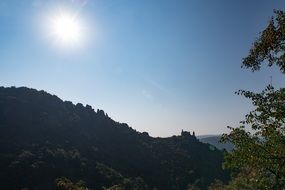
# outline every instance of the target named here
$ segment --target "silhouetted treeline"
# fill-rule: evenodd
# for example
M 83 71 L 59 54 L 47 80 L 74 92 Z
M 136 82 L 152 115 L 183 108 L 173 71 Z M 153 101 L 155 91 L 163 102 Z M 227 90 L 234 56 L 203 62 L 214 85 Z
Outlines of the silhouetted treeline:
M 135 131 L 126 124 L 113 121 L 110 117 L 101 110 L 94 111 L 91 106 L 79 104 L 75 105 L 68 101 L 63 101 L 56 96 L 40 91 L 23 87 L 19 88 L 12 87 L 8 88 L 0 87 L 0 189 L 39 189 L 44 190 L 57 189 L 56 182 L 60 185 L 71 184 L 77 182 L 84 182 L 84 186 L 94 189 L 108 188 L 117 186 L 123 189 L 155 189 L 163 190 L 178 189 L 185 190 L 189 184 L 195 184 L 204 190 L 215 178 L 224 181 L 228 180 L 228 173 L 222 170 L 223 152 L 211 149 L 207 145 L 200 142 L 193 135 L 183 132 L 181 136 L 175 136 L 167 138 L 152 138 L 146 132 L 142 133 Z

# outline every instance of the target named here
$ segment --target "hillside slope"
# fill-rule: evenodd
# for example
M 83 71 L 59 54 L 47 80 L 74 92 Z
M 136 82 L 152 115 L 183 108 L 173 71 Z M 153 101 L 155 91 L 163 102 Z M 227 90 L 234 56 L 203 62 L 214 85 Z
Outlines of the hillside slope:
M 222 170 L 223 153 L 218 150 L 212 150 L 207 145 L 200 142 L 189 133 L 185 132 L 180 135 L 167 138 L 152 138 L 146 132 L 140 133 L 130 128 L 127 124 L 115 122 L 101 110 L 94 111 L 90 105 L 75 104 L 67 101 L 63 101 L 56 96 L 48 94 L 47 92 L 23 87 L 19 88 L 12 87 L 8 88 L 0 87 L 0 186 L 4 189 L 18 190 L 22 188 L 47 190 L 52 189 L 57 189 L 55 185 L 55 179 L 64 176 L 75 182 L 83 180 L 89 189 L 98 189 L 119 185 L 127 189 L 152 189 L 156 188 L 160 190 L 181 189 L 187 189 L 187 185 L 195 183 L 204 190 L 215 179 L 228 180 L 228 173 Z
M 230 143 L 229 142 L 225 143 L 220 142 L 221 138 L 221 135 L 214 135 L 212 136 L 199 138 L 199 139 L 201 142 L 210 144 L 221 150 L 232 151 L 234 147 L 234 145 Z

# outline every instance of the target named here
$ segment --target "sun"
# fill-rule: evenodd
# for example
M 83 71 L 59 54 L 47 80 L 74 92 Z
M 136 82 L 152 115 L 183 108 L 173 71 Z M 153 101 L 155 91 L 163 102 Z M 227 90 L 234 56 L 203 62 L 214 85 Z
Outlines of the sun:
M 74 45 L 78 44 L 82 41 L 83 35 L 83 29 L 82 25 L 76 15 L 71 14 L 67 12 L 60 11 L 60 12 L 51 16 L 49 20 L 51 21 L 49 22 L 50 28 L 50 33 L 53 38 L 59 43 L 62 45 Z

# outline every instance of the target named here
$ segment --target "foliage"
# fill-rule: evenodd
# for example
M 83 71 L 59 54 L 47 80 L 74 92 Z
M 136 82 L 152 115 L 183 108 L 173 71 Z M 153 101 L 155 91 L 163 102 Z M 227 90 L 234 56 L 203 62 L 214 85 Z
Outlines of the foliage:
M 196 183 L 190 184 L 188 184 L 187 189 L 188 190 L 200 190 L 199 186 L 197 185 L 197 181 Z
M 261 93 L 257 93 L 241 90 L 236 93 L 242 95 L 251 100 L 255 109 L 245 116 L 245 120 L 241 122 L 241 126 L 237 128 L 233 128 L 229 127 L 231 130 L 230 134 L 223 134 L 223 140 L 231 142 L 235 145 L 234 150 L 226 155 L 225 167 L 233 169 L 237 173 L 234 179 L 224 188 L 243 189 L 273 189 L 278 190 L 285 189 L 285 87 L 275 90 L 272 85 L 268 85 Z M 275 11 L 276 15 L 270 22 L 267 28 L 261 34 L 260 38 L 255 42 L 253 47 L 250 51 L 250 55 L 243 60 L 243 67 L 250 68 L 254 71 L 259 69 L 262 62 L 267 61 L 269 66 L 275 65 L 279 66 L 281 70 L 284 74 L 285 70 L 285 15 L 283 11 Z M 249 126 L 250 130 L 246 130 Z
M 89 188 L 85 187 L 85 183 L 82 181 L 80 181 L 74 184 L 71 180 L 65 177 L 60 177 L 55 180 L 56 186 L 61 190 L 89 190 L 87 189 Z
M 222 181 L 218 180 L 216 180 L 209 186 L 208 190 L 225 190 L 226 189 L 225 186 Z
M 272 17 L 271 20 L 265 30 L 261 33 L 259 38 L 254 42 L 253 46 L 250 50 L 249 55 L 243 59 L 243 67 L 250 68 L 254 71 L 259 70 L 262 62 L 266 61 L 268 62 L 268 66 L 277 65 L 284 74 L 285 72 L 285 12 L 280 10 L 274 10 L 275 16 L 276 17 Z

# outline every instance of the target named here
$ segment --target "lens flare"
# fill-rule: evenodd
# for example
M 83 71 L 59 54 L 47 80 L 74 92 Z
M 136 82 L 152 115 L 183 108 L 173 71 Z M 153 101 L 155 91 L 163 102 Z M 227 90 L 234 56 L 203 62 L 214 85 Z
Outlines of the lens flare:
M 67 12 L 60 11 L 60 12 L 55 14 L 51 16 L 49 26 L 50 24 L 50 33 L 53 38 L 62 45 L 73 45 L 78 44 L 82 41 L 83 35 L 83 28 L 80 22 L 76 16 L 71 14 Z

